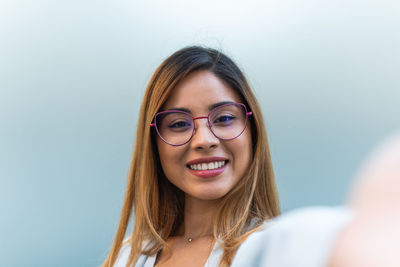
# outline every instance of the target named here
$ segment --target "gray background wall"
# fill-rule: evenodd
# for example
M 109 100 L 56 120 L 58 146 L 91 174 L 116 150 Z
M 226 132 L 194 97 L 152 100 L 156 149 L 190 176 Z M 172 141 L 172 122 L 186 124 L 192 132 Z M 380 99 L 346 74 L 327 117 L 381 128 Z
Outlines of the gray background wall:
M 307 205 L 334 205 L 343 203 L 351 178 L 368 151 L 380 140 L 399 126 L 400 6 L 399 1 L 313 0 L 230 1 L 226 0 L 186 1 L 92 1 L 44 1 L 0 0 L 0 266 L 94 266 L 100 264 L 106 255 L 117 225 L 133 143 L 140 101 L 149 78 L 161 60 L 177 49 L 190 44 L 201 44 L 220 48 L 235 59 L 247 75 L 263 108 L 269 133 L 272 155 L 284 211 Z

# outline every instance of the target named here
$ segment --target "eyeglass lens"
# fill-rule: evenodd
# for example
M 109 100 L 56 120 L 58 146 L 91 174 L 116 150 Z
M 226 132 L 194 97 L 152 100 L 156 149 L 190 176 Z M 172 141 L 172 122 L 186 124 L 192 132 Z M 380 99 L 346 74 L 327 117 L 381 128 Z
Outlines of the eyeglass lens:
M 239 104 L 232 104 L 224 105 L 214 109 L 210 112 L 208 117 L 210 129 L 216 137 L 226 140 L 233 139 L 240 135 L 243 131 L 246 125 L 247 116 L 245 107 Z M 157 115 L 155 121 L 158 132 L 161 138 L 168 143 L 174 145 L 178 145 L 183 144 L 189 141 L 193 135 L 195 126 L 193 117 L 186 113 L 178 111 L 171 111 L 167 112 L 163 112 Z

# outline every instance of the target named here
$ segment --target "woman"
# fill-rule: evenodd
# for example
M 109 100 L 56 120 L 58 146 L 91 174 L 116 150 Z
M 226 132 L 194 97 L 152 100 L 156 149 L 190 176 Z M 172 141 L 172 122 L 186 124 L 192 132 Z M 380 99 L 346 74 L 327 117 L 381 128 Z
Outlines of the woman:
M 253 232 L 259 230 L 265 221 L 277 216 L 280 212 L 277 192 L 274 178 L 266 133 L 260 108 L 243 74 L 231 59 L 217 50 L 198 47 L 188 47 L 176 52 L 164 61 L 155 72 L 148 85 L 141 107 L 134 152 L 119 226 L 112 248 L 103 266 L 114 266 L 121 249 L 131 213 L 134 208 L 134 229 L 127 242 L 129 249 L 129 257 L 123 265 L 139 265 L 153 255 L 156 266 L 189 266 L 202 266 L 208 261 L 211 250 L 216 251 L 219 257 L 216 261 L 220 266 L 230 266 L 240 244 Z
M 268 254 L 267 266 L 318 266 L 327 260 L 327 255 L 334 236 L 347 217 L 335 212 L 316 211 L 322 216 L 316 216 L 314 211 L 305 211 L 287 216 L 268 226 L 270 220 L 280 214 L 278 197 L 273 173 L 266 132 L 260 108 L 243 74 L 230 58 L 217 50 L 200 47 L 189 47 L 178 51 L 165 60 L 155 72 L 148 86 L 142 103 L 136 138 L 136 143 L 119 226 L 112 248 L 103 266 L 256 266 L 264 261 L 262 256 Z M 127 240 L 123 242 L 133 209 L 135 218 L 133 231 Z M 305 247 L 304 234 L 312 242 Z M 300 253 L 308 248 L 312 253 Z M 312 257 L 293 257 L 304 254 Z M 317 223 L 322 223 L 323 227 L 318 227 Z

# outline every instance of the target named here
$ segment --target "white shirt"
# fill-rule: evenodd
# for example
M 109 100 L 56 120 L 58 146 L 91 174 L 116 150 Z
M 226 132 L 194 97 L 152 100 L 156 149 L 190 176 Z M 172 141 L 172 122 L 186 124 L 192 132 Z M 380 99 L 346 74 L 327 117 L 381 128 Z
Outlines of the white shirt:
M 238 250 L 231 266 L 234 267 L 249 266 L 276 267 L 296 267 L 300 266 L 313 267 L 323 267 L 327 265 L 333 246 L 335 240 L 340 231 L 348 224 L 352 217 L 349 209 L 344 207 L 312 207 L 295 210 L 266 222 L 263 230 L 251 234 L 242 244 Z M 224 250 L 216 243 L 204 267 L 212 267 L 217 266 Z M 117 267 L 125 267 L 130 251 L 129 243 L 121 249 L 120 254 L 114 266 Z M 151 256 L 141 255 L 136 263 L 135 267 L 153 267 L 157 256 Z

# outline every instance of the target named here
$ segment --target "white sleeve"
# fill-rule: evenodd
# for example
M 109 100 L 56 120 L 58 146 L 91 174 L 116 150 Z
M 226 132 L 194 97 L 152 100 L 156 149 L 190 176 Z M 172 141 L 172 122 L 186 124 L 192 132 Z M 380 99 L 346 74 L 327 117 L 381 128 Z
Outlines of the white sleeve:
M 128 263 L 129 256 L 131 249 L 130 243 L 127 243 L 121 247 L 120 251 L 115 263 L 114 263 L 113 267 L 126 267 L 127 261 Z M 141 267 L 146 266 L 145 264 L 148 257 L 147 256 L 142 254 L 143 255 L 140 255 L 135 265 L 135 267 Z M 123 244 L 125 242 L 124 240 Z
M 293 211 L 281 216 L 266 224 L 265 229 L 259 232 L 252 234 L 240 247 L 233 261 L 232 267 L 245 266 L 284 267 L 323 267 L 327 266 L 334 242 L 339 233 L 350 221 L 352 216 L 350 210 L 344 207 L 313 207 L 311 208 L 305 208 Z
M 128 243 L 124 245 L 123 245 L 120 250 L 116 261 L 113 266 L 114 267 L 126 267 L 126 264 L 128 260 L 131 248 L 129 243 Z

